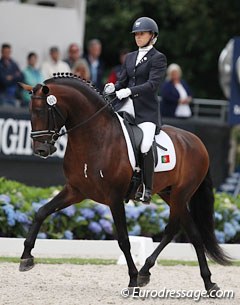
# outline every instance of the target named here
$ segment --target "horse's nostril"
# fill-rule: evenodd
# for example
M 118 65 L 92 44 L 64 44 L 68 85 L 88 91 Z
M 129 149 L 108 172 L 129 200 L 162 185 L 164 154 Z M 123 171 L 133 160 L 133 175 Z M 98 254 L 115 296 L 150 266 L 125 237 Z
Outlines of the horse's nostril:
M 48 155 L 48 154 L 47 150 L 41 149 L 37 149 L 36 151 L 35 149 L 35 154 L 40 156 L 44 156 L 44 157 Z
M 45 154 L 45 151 L 44 150 L 40 150 L 39 149 L 38 154 L 43 155 Z
M 56 147 L 53 145 L 46 143 L 36 142 L 34 146 L 34 154 L 38 156 L 46 158 L 47 157 L 51 155 L 56 151 Z

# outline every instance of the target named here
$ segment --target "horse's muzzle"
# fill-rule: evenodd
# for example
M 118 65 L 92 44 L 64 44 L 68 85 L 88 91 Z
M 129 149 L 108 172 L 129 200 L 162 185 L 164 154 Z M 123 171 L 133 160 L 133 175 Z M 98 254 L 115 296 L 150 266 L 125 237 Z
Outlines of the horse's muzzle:
M 57 149 L 53 144 L 38 142 L 39 141 L 34 141 L 33 148 L 34 154 L 43 158 L 46 158 L 53 154 Z

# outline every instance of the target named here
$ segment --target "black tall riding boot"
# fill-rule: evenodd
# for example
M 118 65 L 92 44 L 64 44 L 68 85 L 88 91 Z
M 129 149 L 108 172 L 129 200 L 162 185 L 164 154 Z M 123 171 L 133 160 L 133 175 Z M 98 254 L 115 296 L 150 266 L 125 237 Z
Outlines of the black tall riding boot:
M 152 148 L 146 153 L 142 154 L 141 171 L 142 169 L 143 185 L 141 191 L 138 191 L 135 198 L 136 199 L 148 204 L 151 200 L 152 190 L 153 179 L 154 171 L 154 157 Z

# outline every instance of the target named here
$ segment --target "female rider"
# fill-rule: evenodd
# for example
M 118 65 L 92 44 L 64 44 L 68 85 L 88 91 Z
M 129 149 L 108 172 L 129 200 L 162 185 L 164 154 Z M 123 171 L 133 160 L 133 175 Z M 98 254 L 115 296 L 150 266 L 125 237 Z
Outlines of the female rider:
M 151 199 L 154 169 L 154 159 L 152 145 L 159 120 L 157 94 L 160 86 L 165 76 L 167 64 L 165 55 L 156 50 L 153 46 L 157 40 L 158 32 L 158 27 L 156 23 L 153 19 L 146 17 L 141 17 L 135 21 L 131 31 L 135 37 L 135 41 L 138 47 L 138 50 L 127 54 L 127 55 L 117 82 L 115 86 L 111 83 L 106 84 L 104 91 L 109 93 L 116 90 L 116 95 L 119 100 L 123 101 L 121 107 L 116 111 L 126 111 L 135 117 L 135 121 L 138 126 L 143 132 L 143 139 L 141 145 L 141 166 L 143 182 L 143 187 L 137 193 L 135 199 L 145 203 L 149 203 Z

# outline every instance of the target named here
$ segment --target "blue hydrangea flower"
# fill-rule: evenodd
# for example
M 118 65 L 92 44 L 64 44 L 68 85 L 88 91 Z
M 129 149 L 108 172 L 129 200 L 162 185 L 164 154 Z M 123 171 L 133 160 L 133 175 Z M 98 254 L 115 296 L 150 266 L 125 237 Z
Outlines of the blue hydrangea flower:
M 125 209 L 126 215 L 126 216 L 128 219 L 137 220 L 140 214 L 141 213 L 139 209 L 135 208 L 135 206 L 126 205 Z
M 82 216 L 78 216 L 76 219 L 77 223 L 78 222 L 86 221 L 86 219 Z
M 159 216 L 163 218 L 167 218 L 168 219 L 169 218 L 170 210 L 168 206 L 165 206 L 165 209 L 161 212 L 160 212 Z
M 169 206 L 166 204 L 164 204 L 163 207 L 163 211 L 159 213 L 159 217 L 165 218 L 168 219 L 169 218 L 170 210 Z
M 0 200 L 1 202 L 6 204 L 10 204 L 11 200 L 9 196 L 4 194 L 0 194 Z
M 157 213 L 155 211 L 151 211 L 150 218 L 150 223 L 154 223 L 155 221 L 156 216 L 157 218 Z
M 240 222 L 240 210 L 238 209 L 233 212 L 233 216 L 236 221 Z
M 236 219 L 231 219 L 230 223 L 232 224 L 236 231 L 237 232 L 239 232 L 240 230 L 240 226 L 239 221 L 234 220 Z
M 234 219 L 232 219 L 230 223 L 231 223 L 237 232 L 240 232 L 240 223 Z
M 73 238 L 73 234 L 70 230 L 66 230 L 64 233 L 64 237 L 69 240 L 72 240 Z
M 93 219 L 95 215 L 94 211 L 92 209 L 86 208 L 82 208 L 81 210 L 81 214 L 87 219 Z
M 102 232 L 102 228 L 101 225 L 94 221 L 92 221 L 88 226 L 89 230 L 93 232 L 94 233 L 98 234 Z
M 135 209 L 138 210 L 139 215 L 143 213 L 144 213 L 147 208 L 147 206 L 145 205 L 138 205 L 140 206 L 136 206 Z
M 28 218 L 26 214 L 19 211 L 16 211 L 15 216 L 16 221 L 23 224 L 29 224 L 31 223 Z
M 113 233 L 113 229 L 112 224 L 109 220 L 104 219 L 100 219 L 99 222 L 99 223 L 102 227 L 103 229 L 106 233 L 111 234 Z
M 95 205 L 94 209 L 97 213 L 99 216 L 104 217 L 109 214 L 110 214 L 110 212 L 109 207 L 106 206 L 102 204 L 99 203 Z
M 38 239 L 46 239 L 47 238 L 47 234 L 43 232 L 39 232 L 37 236 Z
M 234 237 L 236 233 L 236 230 L 232 224 L 228 222 L 225 222 L 224 225 L 224 232 L 226 236 L 227 240 L 228 240 Z
M 222 214 L 221 214 L 218 212 L 216 210 L 214 214 L 215 220 L 220 221 L 222 221 L 223 217 Z
M 139 224 L 135 224 L 131 230 L 129 231 L 129 235 L 135 236 L 139 236 L 141 232 L 141 228 Z
M 161 218 L 160 217 L 159 222 L 160 231 L 164 231 L 166 225 L 165 221 Z
M 219 243 L 224 243 L 225 241 L 225 236 L 224 232 L 217 230 L 215 230 L 215 232 L 216 238 Z
M 62 210 L 63 214 L 67 215 L 69 217 L 75 216 L 74 215 L 76 211 L 76 207 L 73 205 L 70 206 Z
M 41 199 L 39 202 L 42 206 L 49 202 L 51 200 L 49 199 Z
M 5 213 L 7 217 L 7 221 L 9 226 L 15 226 L 16 222 L 15 216 L 15 212 L 13 206 L 10 204 L 6 204 L 8 205 L 4 205 L 2 208 Z
M 152 210 L 156 210 L 157 209 L 157 205 L 155 203 L 151 202 L 150 205 L 146 206 Z
M 42 207 L 42 204 L 38 202 L 32 202 L 32 207 L 34 212 L 37 212 L 39 209 L 40 208 Z
M 38 202 L 32 202 L 32 207 L 34 212 L 36 212 L 44 205 L 50 201 L 49 199 L 43 199 Z

